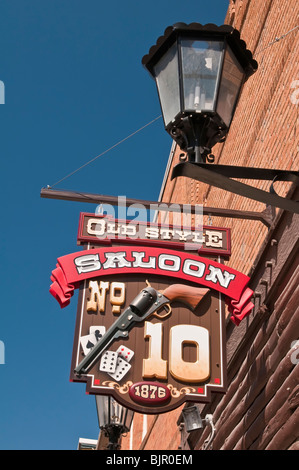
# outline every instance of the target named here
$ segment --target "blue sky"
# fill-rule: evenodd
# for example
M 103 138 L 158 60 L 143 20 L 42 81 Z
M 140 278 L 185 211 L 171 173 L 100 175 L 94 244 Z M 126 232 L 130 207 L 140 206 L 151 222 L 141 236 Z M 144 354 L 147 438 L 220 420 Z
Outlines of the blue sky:
M 1 228 L 1 281 L 0 344 L 5 346 L 5 363 L 0 365 L 0 449 L 76 449 L 79 437 L 96 439 L 99 433 L 94 397 L 85 394 L 85 385 L 70 383 L 69 376 L 76 312 L 76 294 L 69 306 L 62 310 L 49 293 L 50 275 L 58 257 L 78 250 L 76 239 L 80 211 L 93 212 L 96 206 L 72 202 L 43 199 L 39 195 L 42 187 L 53 185 L 71 172 L 106 150 L 161 114 L 154 82 L 141 64 L 141 59 L 169 25 L 180 21 L 223 24 L 229 2 L 225 0 L 126 1 L 102 2 L 97 0 L 0 0 L 0 80 L 5 84 L 5 104 L 0 105 L 0 133 L 2 221 Z M 172 142 L 160 118 L 151 125 L 59 184 L 54 188 L 144 199 L 157 200 Z

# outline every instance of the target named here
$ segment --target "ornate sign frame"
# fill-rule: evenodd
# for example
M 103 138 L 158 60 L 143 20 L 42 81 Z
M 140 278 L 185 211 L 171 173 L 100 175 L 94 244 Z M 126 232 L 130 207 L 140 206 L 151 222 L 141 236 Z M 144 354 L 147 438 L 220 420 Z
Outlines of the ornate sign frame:
M 225 250 L 220 246 L 218 256 L 207 254 L 191 245 L 191 251 L 186 251 L 186 244 L 167 240 L 134 239 L 110 237 L 105 232 L 100 239 L 88 240 L 89 235 L 83 232 L 83 215 L 81 213 L 78 236 L 78 244 L 84 243 L 83 250 L 58 258 L 56 269 L 52 272 L 50 292 L 58 301 L 62 308 L 68 305 L 75 289 L 79 288 L 78 306 L 71 366 L 70 381 L 86 383 L 86 393 L 105 395 L 110 394 L 121 404 L 138 412 L 149 414 L 168 412 L 186 402 L 210 402 L 212 393 L 226 393 L 225 308 L 226 303 L 236 326 L 251 310 L 253 305 L 250 301 L 253 292 L 247 287 L 249 277 L 223 264 L 223 253 L 230 244 L 229 232 L 225 231 Z M 100 219 L 100 229 L 111 219 L 88 214 L 87 220 L 93 220 L 89 226 L 94 231 Z M 122 221 L 115 221 L 114 229 L 128 226 Z M 220 242 L 222 229 L 216 229 L 218 239 L 214 238 L 215 244 Z

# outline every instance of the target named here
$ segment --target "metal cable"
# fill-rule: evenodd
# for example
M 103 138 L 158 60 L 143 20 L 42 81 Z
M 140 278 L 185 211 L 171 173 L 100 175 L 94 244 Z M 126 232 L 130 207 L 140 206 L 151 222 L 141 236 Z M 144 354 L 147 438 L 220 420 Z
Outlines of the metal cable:
M 48 184 L 47 188 L 50 189 L 57 185 L 58 184 L 76 173 L 97 159 L 110 151 L 122 143 L 135 135 L 139 132 L 147 127 L 153 123 L 157 120 L 161 118 L 161 115 L 160 115 L 148 123 L 132 133 L 109 148 L 104 151 L 100 154 L 90 160 L 75 170 L 65 176 L 52 185 L 50 187 Z
M 279 37 L 275 37 L 275 39 L 268 44 L 268 45 L 263 48 L 259 50 L 254 54 L 255 56 L 260 53 L 262 52 L 274 44 L 285 38 L 286 36 L 295 30 L 299 28 L 299 25 L 297 25 L 286 33 Z

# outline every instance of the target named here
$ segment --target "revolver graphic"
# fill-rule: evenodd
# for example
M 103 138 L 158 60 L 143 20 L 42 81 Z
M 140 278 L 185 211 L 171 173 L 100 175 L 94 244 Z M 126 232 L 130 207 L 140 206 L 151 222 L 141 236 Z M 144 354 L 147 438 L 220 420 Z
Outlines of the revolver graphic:
M 147 281 L 148 286 L 141 291 L 130 304 L 129 306 L 111 326 L 93 348 L 79 364 L 74 368 L 74 372 L 78 377 L 88 372 L 111 342 L 118 339 L 127 337 L 129 332 L 137 322 L 141 322 L 153 315 L 161 319 L 165 318 L 171 314 L 171 308 L 170 303 L 175 300 L 185 303 L 188 307 L 194 310 L 209 289 L 205 288 L 187 286 L 182 284 L 173 284 L 161 292 L 151 287 Z M 162 312 L 164 309 L 164 315 Z

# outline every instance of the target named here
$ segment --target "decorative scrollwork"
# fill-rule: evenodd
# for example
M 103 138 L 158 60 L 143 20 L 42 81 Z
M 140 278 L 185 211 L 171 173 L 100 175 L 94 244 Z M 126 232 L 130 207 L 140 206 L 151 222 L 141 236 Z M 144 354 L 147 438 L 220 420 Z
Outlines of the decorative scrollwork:
M 124 384 L 122 386 L 116 382 L 110 381 L 106 381 L 102 383 L 103 386 L 107 386 L 111 388 L 113 388 L 119 392 L 119 393 L 124 394 L 128 393 L 129 391 L 130 386 L 134 384 L 133 383 L 132 381 L 128 381 Z
M 177 398 L 184 394 L 192 393 L 196 392 L 196 389 L 192 387 L 183 387 L 179 390 L 171 384 L 168 384 L 167 386 L 171 393 L 171 396 L 175 398 Z

